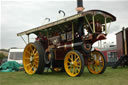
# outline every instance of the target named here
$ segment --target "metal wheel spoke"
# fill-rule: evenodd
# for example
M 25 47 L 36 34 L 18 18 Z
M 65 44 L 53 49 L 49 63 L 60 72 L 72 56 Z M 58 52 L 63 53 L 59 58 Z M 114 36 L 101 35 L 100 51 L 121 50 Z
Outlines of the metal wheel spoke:
M 76 66 L 76 67 L 80 67 L 81 65 L 80 64 L 80 60 L 79 62 L 75 62 L 77 63 Z
M 38 60 L 34 60 L 34 62 L 38 63 Z
M 74 73 L 77 73 L 77 68 L 75 66 L 74 71 Z
M 77 61 L 77 65 L 79 62 L 79 65 L 81 61 L 79 61 L 81 60 Z
M 34 54 L 34 56 L 38 56 L 38 52 L 36 51 Z
M 29 63 L 25 66 L 27 67 L 31 65 L 31 63 Z
M 74 55 L 74 62 L 76 60 L 77 56 L 78 55 Z
M 38 64 L 35 63 L 35 67 L 38 68 Z
M 77 67 L 75 67 L 75 73 L 77 73 Z
M 69 69 L 72 74 L 73 71 L 73 67 L 72 67 Z
M 103 64 L 105 63 L 100 63 L 101 66 L 105 65 Z
M 79 68 L 82 66 L 78 65 L 75 67 Z
M 90 64 L 90 69 L 93 70 L 92 64 L 91 66 Z
M 102 69 L 99 65 L 98 68 L 100 72 Z
M 71 63 L 68 59 L 67 63 L 71 64 Z
M 31 72 L 33 67 L 30 67 L 29 72 Z
M 104 66 L 100 64 L 99 66 L 101 70 L 103 67 Z
M 38 68 L 36 67 L 38 67 L 38 63 L 37 65 L 34 61 L 33 64 L 34 62 L 34 67 Z
M 98 66 L 102 66 L 103 68 L 103 63 L 99 63 L 101 64 Z
M 73 65 L 70 69 L 70 72 L 73 73 Z
M 30 60 L 30 58 L 25 58 L 25 60 Z
M 71 60 L 73 63 L 73 54 L 71 54 Z
M 33 50 L 32 46 L 33 48 L 33 46 L 31 44 L 30 49 L 32 52 Z
M 95 71 L 95 67 L 93 63 L 92 68 L 92 70 Z
M 36 69 L 38 68 L 34 68 L 34 71 L 38 70 Z
M 80 68 L 77 67 L 77 73 L 80 72 Z
M 70 65 L 72 64 L 68 65 L 68 69 L 70 67 L 71 69 L 72 65 Z
M 27 54 L 31 55 L 30 51 L 27 50 L 26 53 L 29 53 Z
M 34 55 L 38 52 L 37 51 L 35 48 L 33 51 L 33 55 Z
M 78 57 L 74 60 L 76 61 L 80 58 Z
M 76 67 L 81 66 L 81 62 L 79 61 L 75 63 L 77 63 L 76 66 L 78 66 Z
M 100 71 L 97 65 L 95 65 L 96 68 L 98 72 Z
M 96 73 L 96 69 L 97 71 L 95 64 L 94 66 L 94 70 Z
M 75 67 L 73 67 L 73 74 L 75 74 Z
M 34 59 L 39 59 L 39 56 L 34 56 Z
M 36 48 L 34 48 L 33 53 L 33 55 L 36 51 Z

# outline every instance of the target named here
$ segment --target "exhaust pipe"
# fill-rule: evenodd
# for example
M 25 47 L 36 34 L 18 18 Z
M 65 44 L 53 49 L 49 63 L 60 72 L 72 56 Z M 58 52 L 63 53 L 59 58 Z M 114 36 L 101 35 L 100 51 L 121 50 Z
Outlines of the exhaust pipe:
M 83 0 L 77 0 L 77 6 L 76 11 L 79 13 L 83 11 L 84 9 L 83 4 Z

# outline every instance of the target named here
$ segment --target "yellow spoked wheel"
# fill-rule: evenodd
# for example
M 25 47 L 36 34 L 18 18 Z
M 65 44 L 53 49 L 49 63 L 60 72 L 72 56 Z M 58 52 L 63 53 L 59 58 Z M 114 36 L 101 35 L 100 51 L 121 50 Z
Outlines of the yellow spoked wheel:
M 80 55 L 82 54 L 77 51 L 73 50 L 73 51 L 68 52 L 65 57 L 64 62 L 64 67 L 67 74 L 72 77 L 79 76 L 83 73 L 84 67 L 84 60 L 82 55 Z
M 106 60 L 103 54 L 99 51 L 95 51 L 97 50 L 91 52 L 91 56 L 92 57 L 88 58 L 88 66 L 87 66 L 90 73 L 95 74 L 100 74 L 104 73 L 104 72 L 106 68 Z
M 27 74 L 31 75 L 37 73 L 41 73 L 43 71 L 44 67 L 43 63 L 42 62 L 44 61 L 40 60 L 41 58 L 39 57 L 42 57 L 40 53 L 41 49 L 39 50 L 40 45 L 39 42 L 34 42 L 36 43 L 30 43 L 25 47 L 23 57 L 23 62 L 24 68 Z M 43 66 L 42 68 L 40 67 Z M 43 53 L 43 50 L 42 51 Z

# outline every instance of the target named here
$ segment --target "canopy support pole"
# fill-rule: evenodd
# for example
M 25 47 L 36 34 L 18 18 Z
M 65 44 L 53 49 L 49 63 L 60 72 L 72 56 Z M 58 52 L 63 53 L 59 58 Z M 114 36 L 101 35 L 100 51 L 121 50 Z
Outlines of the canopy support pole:
M 85 15 L 85 20 L 86 20 L 92 32 L 93 32 L 92 28 L 86 16 Z
M 95 22 L 94 15 L 92 16 L 93 24 L 93 33 L 95 33 Z
M 105 32 L 107 35 L 107 28 L 106 17 L 105 18 Z
M 108 28 L 108 32 L 106 33 L 109 33 L 111 23 L 110 21 Z
M 74 39 L 74 26 L 73 25 L 74 25 L 72 21 L 72 39 L 73 41 Z
M 74 49 L 74 25 L 72 21 L 72 49 Z
M 27 43 L 22 36 L 20 36 L 24 42 L 26 45 Z
M 28 33 L 27 37 L 28 35 L 28 44 L 30 42 L 29 35 Z

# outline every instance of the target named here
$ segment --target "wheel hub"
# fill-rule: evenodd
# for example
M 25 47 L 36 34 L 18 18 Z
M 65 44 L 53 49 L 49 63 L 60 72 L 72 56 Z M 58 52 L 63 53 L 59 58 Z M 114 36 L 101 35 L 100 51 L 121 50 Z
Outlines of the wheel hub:
M 72 65 L 74 65 L 74 62 L 69 63 Z
M 100 61 L 98 60 L 96 60 L 95 63 L 95 65 L 100 65 Z
M 76 67 L 77 67 L 77 62 L 74 61 L 70 63 L 71 66 Z
M 31 55 L 30 57 L 30 62 L 34 61 L 33 60 L 33 57 Z
M 77 62 L 73 62 L 73 64 L 76 68 L 77 66 Z

